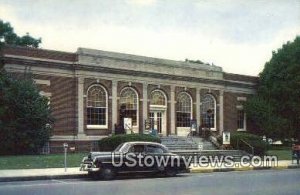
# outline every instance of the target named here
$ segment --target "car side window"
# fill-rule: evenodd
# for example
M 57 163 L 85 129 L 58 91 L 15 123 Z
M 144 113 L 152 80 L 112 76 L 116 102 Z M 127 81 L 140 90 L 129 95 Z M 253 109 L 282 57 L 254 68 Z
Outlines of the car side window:
M 152 145 L 148 145 L 146 149 L 146 153 L 151 153 L 160 154 L 164 153 L 164 151 L 161 147 Z
M 144 151 L 144 145 L 134 145 L 130 148 L 129 152 L 138 153 L 143 153 Z

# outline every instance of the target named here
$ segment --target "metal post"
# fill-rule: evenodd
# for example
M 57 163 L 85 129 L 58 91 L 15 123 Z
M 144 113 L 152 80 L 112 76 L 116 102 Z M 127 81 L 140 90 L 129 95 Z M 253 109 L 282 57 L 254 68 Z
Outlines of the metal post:
M 67 172 L 67 154 L 68 144 L 66 143 L 63 144 L 64 150 L 64 164 L 65 172 Z

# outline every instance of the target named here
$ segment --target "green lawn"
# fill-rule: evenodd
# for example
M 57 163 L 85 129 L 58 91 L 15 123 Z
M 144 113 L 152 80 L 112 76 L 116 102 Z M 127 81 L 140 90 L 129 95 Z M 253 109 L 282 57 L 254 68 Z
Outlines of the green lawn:
M 289 160 L 293 159 L 291 157 L 292 152 L 290 148 L 288 149 L 279 149 L 273 150 L 275 149 L 268 150 L 267 154 L 270 155 L 274 155 L 278 157 L 278 160 Z
M 7 169 L 26 169 L 47 168 L 63 168 L 64 166 L 64 154 L 50 154 L 48 155 L 30 155 L 8 156 L 0 156 L 0 170 Z M 79 167 L 82 159 L 85 155 L 86 157 L 88 153 L 75 153 L 71 154 L 67 154 L 67 166 L 70 167 Z

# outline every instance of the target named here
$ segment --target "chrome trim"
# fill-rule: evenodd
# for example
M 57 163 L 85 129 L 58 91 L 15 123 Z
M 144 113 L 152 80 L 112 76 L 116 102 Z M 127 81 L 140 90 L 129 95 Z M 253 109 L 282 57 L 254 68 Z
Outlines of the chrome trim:
M 101 169 L 93 166 L 95 165 L 91 164 L 81 164 L 80 167 L 80 171 L 82 171 L 95 172 L 100 170 Z

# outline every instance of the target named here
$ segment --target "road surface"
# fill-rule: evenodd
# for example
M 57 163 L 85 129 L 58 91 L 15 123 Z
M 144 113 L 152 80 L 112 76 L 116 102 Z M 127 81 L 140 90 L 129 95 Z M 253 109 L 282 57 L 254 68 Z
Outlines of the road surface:
M 16 194 L 29 195 L 45 195 L 60 194 L 65 195 L 70 194 L 74 195 L 101 194 L 128 194 L 132 195 L 139 194 L 139 195 L 146 194 L 152 195 L 157 194 L 170 194 L 174 195 L 181 194 L 208 194 L 252 194 L 300 194 L 300 169 L 291 169 L 287 170 L 267 170 L 255 171 L 233 172 L 208 173 L 192 174 L 183 174 L 173 178 L 159 177 L 143 177 L 139 176 L 131 177 L 119 177 L 115 180 L 111 181 L 95 181 L 86 179 L 49 180 L 14 182 L 0 182 L 0 195 Z

